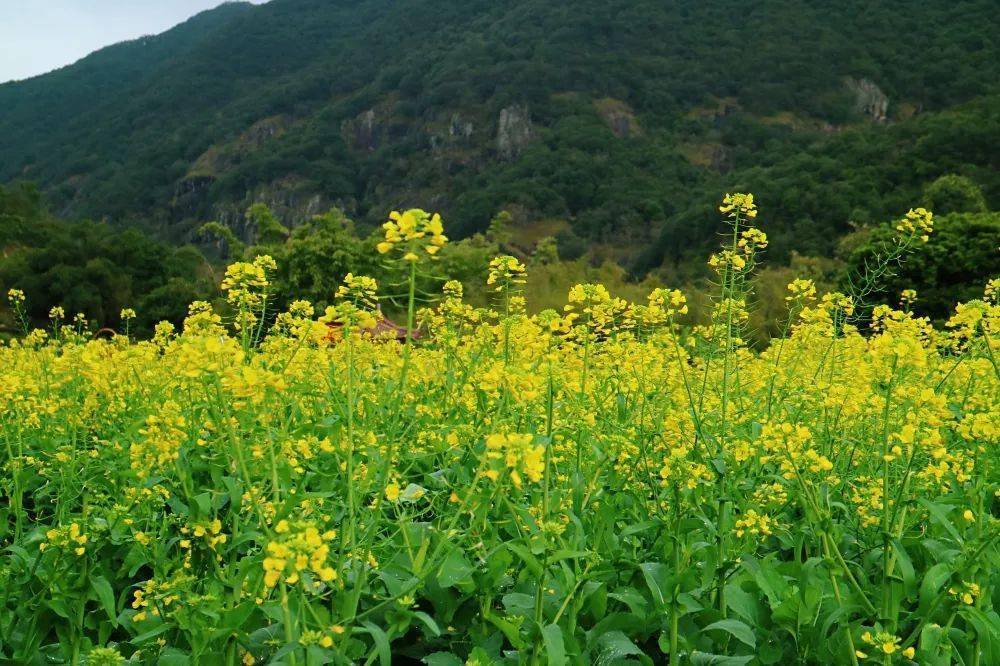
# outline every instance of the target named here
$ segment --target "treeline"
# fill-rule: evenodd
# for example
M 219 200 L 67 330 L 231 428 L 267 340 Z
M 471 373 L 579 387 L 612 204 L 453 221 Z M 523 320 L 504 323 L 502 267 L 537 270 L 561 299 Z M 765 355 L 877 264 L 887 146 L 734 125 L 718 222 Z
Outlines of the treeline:
M 139 331 L 149 331 L 155 322 L 163 319 L 180 321 L 192 300 L 209 298 L 216 293 L 218 280 L 214 268 L 197 248 L 191 246 L 175 247 L 154 239 L 139 229 L 116 229 L 103 222 L 62 220 L 50 215 L 45 209 L 37 189 L 33 185 L 21 183 L 0 188 L 0 282 L 6 291 L 13 288 L 25 291 L 27 313 L 35 324 L 44 324 L 53 306 L 61 306 L 72 316 L 82 312 L 94 326 L 118 328 L 122 308 L 132 308 L 139 312 Z M 13 323 L 8 311 L 2 327 L 11 332 Z
M 322 312 L 347 273 L 373 275 L 382 286 L 384 311 L 392 317 L 400 310 L 398 287 L 405 280 L 396 266 L 382 262 L 375 248 L 379 233 L 364 235 L 338 208 L 286 228 L 264 204 L 255 204 L 246 211 L 246 226 L 256 241 L 246 245 L 222 224 L 208 223 L 199 231 L 200 246 L 170 246 L 136 229 L 117 229 L 103 222 L 61 220 L 47 213 L 37 189 L 27 183 L 0 188 L 0 288 L 23 290 L 31 323 L 44 326 L 53 307 L 61 306 L 69 317 L 81 312 L 93 327 L 121 328 L 120 311 L 129 307 L 138 313 L 129 330 L 143 337 L 162 319 L 180 325 L 192 300 L 208 300 L 225 313 L 218 287 L 226 263 L 268 253 L 279 266 L 273 280 L 272 313 L 298 299 L 310 300 Z M 560 257 L 559 242 L 550 235 L 526 243 L 522 231 L 507 212 L 495 215 L 486 231 L 446 245 L 432 271 L 420 276 L 418 298 L 430 303 L 448 278 L 462 281 L 468 301 L 486 306 L 492 296 L 485 286 L 489 259 L 501 253 L 514 253 L 527 263 L 529 276 L 525 295 L 532 310 L 561 306 L 571 285 L 601 281 L 616 295 L 639 302 L 656 286 L 681 287 L 689 296 L 693 322 L 709 309 L 710 283 L 703 256 L 686 260 L 681 270 L 657 269 L 638 281 L 617 264 L 584 247 L 573 257 Z M 921 202 L 939 211 L 932 240 L 900 264 L 891 264 L 867 302 L 897 303 L 904 288 L 919 293 L 913 309 L 940 322 L 947 318 L 956 302 L 980 298 L 985 281 L 1000 274 L 1000 213 L 988 211 L 982 192 L 967 178 L 950 174 L 933 182 L 921 195 Z M 788 261 L 768 261 L 756 278 L 753 328 L 759 340 L 778 333 L 786 311 L 785 286 L 798 276 L 813 279 L 821 289 L 851 289 L 851 283 L 892 241 L 892 223 L 888 221 L 855 229 L 840 241 L 833 256 L 823 257 L 793 252 Z M 11 310 L 1 310 L 0 327 L 9 334 L 16 330 Z M 708 208 L 703 225 L 718 224 L 718 212 Z

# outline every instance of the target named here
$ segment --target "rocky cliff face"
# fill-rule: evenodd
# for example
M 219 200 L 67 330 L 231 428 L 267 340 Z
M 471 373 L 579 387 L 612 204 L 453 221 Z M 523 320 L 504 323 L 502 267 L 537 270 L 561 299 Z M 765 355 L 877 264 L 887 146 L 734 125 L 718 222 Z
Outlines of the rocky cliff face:
M 451 117 L 449 128 L 449 137 L 455 140 L 466 141 L 470 139 L 474 130 L 473 122 L 464 118 L 461 114 L 456 112 Z
M 642 130 L 635 117 L 632 109 L 625 102 L 611 98 L 603 98 L 594 102 L 595 108 L 608 125 L 614 135 L 620 138 L 627 138 L 641 135 Z
M 347 202 L 332 202 L 321 194 L 310 189 L 294 177 L 287 177 L 246 192 L 242 200 L 215 204 L 213 208 L 213 219 L 231 228 L 240 239 L 249 243 L 254 242 L 254 230 L 247 221 L 245 213 L 250 206 L 257 203 L 264 203 L 285 226 L 293 227 L 314 216 L 325 213 L 337 203 L 343 208 Z
M 531 140 L 533 135 L 533 128 L 528 109 L 521 105 L 512 105 L 502 109 L 498 119 L 497 142 L 497 151 L 502 160 L 511 160 L 517 157 Z
M 353 150 L 369 152 L 373 151 L 378 147 L 380 138 L 375 109 L 371 108 L 363 112 L 353 119 L 343 121 L 341 129 L 346 142 Z
M 866 78 L 856 79 L 848 77 L 845 81 L 846 86 L 855 94 L 855 110 L 869 117 L 873 122 L 886 122 L 889 103 L 889 98 L 874 82 Z

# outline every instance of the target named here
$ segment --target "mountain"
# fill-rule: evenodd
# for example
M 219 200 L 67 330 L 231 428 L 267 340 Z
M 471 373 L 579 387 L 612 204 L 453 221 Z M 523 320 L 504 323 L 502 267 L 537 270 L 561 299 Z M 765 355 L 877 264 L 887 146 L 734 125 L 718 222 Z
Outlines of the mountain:
M 379 223 L 390 208 L 413 205 L 442 211 L 454 237 L 482 230 L 499 209 L 508 209 L 524 224 L 542 221 L 556 231 L 564 256 L 589 248 L 625 262 L 638 272 L 685 261 L 714 240 L 712 206 L 726 190 L 753 190 L 766 214 L 773 256 L 786 260 L 793 251 L 826 255 L 855 224 L 887 219 L 920 202 L 925 186 L 943 174 L 961 174 L 978 186 L 992 210 L 1000 204 L 1000 51 L 996 0 L 843 0 L 675 0 L 274 0 L 262 6 L 228 2 L 162 34 L 112 46 L 51 74 L 0 86 L 0 183 L 22 179 L 39 183 L 56 213 L 141 226 L 165 238 L 188 241 L 199 223 L 217 219 L 252 238 L 243 213 L 252 202 L 264 201 L 288 224 L 336 205 L 363 225 Z

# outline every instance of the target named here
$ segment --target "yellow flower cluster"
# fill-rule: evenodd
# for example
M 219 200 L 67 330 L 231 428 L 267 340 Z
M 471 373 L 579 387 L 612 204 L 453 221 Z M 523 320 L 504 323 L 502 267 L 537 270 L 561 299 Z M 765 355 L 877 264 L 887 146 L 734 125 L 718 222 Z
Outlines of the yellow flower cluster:
M 886 656 L 894 655 L 898 652 L 900 655 L 908 659 L 913 659 L 916 650 L 912 647 L 900 650 L 900 645 L 901 639 L 890 632 L 882 631 L 878 631 L 874 634 L 870 631 L 866 630 L 862 635 L 862 641 L 866 644 L 874 648 L 876 652 Z M 863 659 L 870 656 L 860 650 L 856 652 L 856 656 Z M 871 657 L 881 659 L 880 655 Z
M 772 535 L 776 526 L 776 521 L 768 515 L 759 513 L 755 509 L 750 508 L 739 518 L 734 522 L 734 532 L 737 537 L 742 537 L 745 535 L 753 537 L 766 537 Z
M 378 286 L 376 280 L 367 276 L 358 276 L 348 273 L 337 290 L 336 297 L 341 302 L 327 308 L 323 320 L 336 323 L 352 329 L 373 329 L 377 323 L 377 317 L 378 299 L 377 294 Z
M 923 208 L 917 208 L 915 209 L 910 209 L 907 213 L 896 225 L 896 230 L 900 232 L 905 238 L 911 238 L 918 237 L 923 242 L 927 242 L 933 230 L 933 216 L 931 212 Z
M 269 285 L 268 274 L 276 269 L 276 262 L 268 255 L 257 256 L 252 262 L 239 262 L 229 265 L 220 288 L 226 293 L 227 300 L 237 311 L 234 326 L 239 330 L 247 330 L 257 322 L 256 311 L 264 300 L 264 292 Z
M 377 249 L 380 254 L 387 254 L 398 246 L 404 247 L 403 260 L 414 263 L 420 259 L 417 252 L 421 249 L 433 258 L 448 241 L 443 232 L 443 225 L 440 215 L 436 213 L 432 215 L 420 209 L 410 209 L 403 212 L 393 211 L 389 216 L 389 220 L 382 225 L 385 232 L 384 240 L 377 245 Z
M 789 296 L 784 297 L 786 301 L 807 301 L 815 298 L 817 291 L 814 282 L 807 279 L 797 278 L 787 285 Z
M 194 537 L 204 539 L 209 548 L 215 549 L 217 544 L 225 544 L 228 539 L 227 535 L 222 532 L 222 524 L 219 519 L 215 519 L 206 523 L 199 523 L 189 530 Z M 186 535 L 188 528 L 182 528 L 181 532 Z
M 526 268 L 517 258 L 509 255 L 500 255 L 490 261 L 487 281 L 487 285 L 497 292 L 508 289 L 513 285 L 525 284 Z
M 767 235 L 759 229 L 751 227 L 741 232 L 738 247 L 743 250 L 745 255 L 752 255 L 755 251 L 765 249 L 768 245 Z
M 745 218 L 752 219 L 757 216 L 757 208 L 755 204 L 753 194 L 745 193 L 741 193 L 731 194 L 727 193 L 724 198 L 719 210 L 731 217 L 735 217 L 740 216 Z
M 44 551 L 49 548 L 71 550 L 76 556 L 82 556 L 86 550 L 85 545 L 88 541 L 88 537 L 82 530 L 78 522 L 74 522 L 69 525 L 50 529 L 46 531 L 46 540 L 39 545 L 39 550 Z
M 666 487 L 693 490 L 700 484 L 708 483 L 713 477 L 708 467 L 692 457 L 693 446 L 678 443 L 662 452 L 661 464 L 659 474 L 661 485 Z
M 147 580 L 134 591 L 131 607 L 137 611 L 132 617 L 132 621 L 138 623 L 147 620 L 149 616 L 160 617 L 173 614 L 179 605 L 196 601 L 189 592 L 192 585 L 196 580 L 193 575 L 179 572 L 161 582 L 154 579 Z
M 977 599 L 982 595 L 982 589 L 978 584 L 973 582 L 962 582 L 960 586 L 955 586 L 949 587 L 948 592 L 952 597 L 961 603 L 970 606 L 975 604 Z
M 493 434 L 486 437 L 486 450 L 485 455 L 487 467 L 484 475 L 495 482 L 505 470 L 516 488 L 521 488 L 523 484 L 522 474 L 531 482 L 536 483 L 540 481 L 544 473 L 544 457 L 545 447 L 534 443 L 534 437 L 529 434 Z
M 677 315 L 683 315 L 688 313 L 687 299 L 681 291 L 677 289 L 654 288 L 648 297 L 648 304 L 650 309 L 654 309 L 662 314 L 662 318 L 671 318 Z
M 265 557 L 263 563 L 265 586 L 272 589 L 280 580 L 289 585 L 297 584 L 304 575 L 315 576 L 324 583 L 330 583 L 339 577 L 335 568 L 329 564 L 330 547 L 328 543 L 334 539 L 337 534 L 332 530 L 321 532 L 316 525 L 307 521 L 295 521 L 281 520 L 273 527 L 276 537 L 267 544 Z
M 834 466 L 830 460 L 811 446 L 812 436 L 807 427 L 788 423 L 766 424 L 761 431 L 760 445 L 765 454 L 760 457 L 761 464 L 773 460 L 777 462 L 783 478 L 792 479 L 805 473 L 826 474 L 833 470 Z
M 142 479 L 166 465 L 170 465 L 179 458 L 181 448 L 187 439 L 188 420 L 181 413 L 180 405 L 172 401 L 166 401 L 155 414 L 151 414 L 146 418 L 145 427 L 139 431 L 142 438 L 131 445 L 130 452 L 133 466 L 138 477 Z
M 562 326 L 575 331 L 575 337 L 580 338 L 592 334 L 602 338 L 627 324 L 630 318 L 629 303 L 619 298 L 613 298 L 603 284 L 576 284 L 570 290 L 564 310 L 566 314 Z
M 747 267 L 747 262 L 743 255 L 728 249 L 711 255 L 708 261 L 708 265 L 714 269 L 720 274 L 726 273 L 730 269 L 738 273 Z

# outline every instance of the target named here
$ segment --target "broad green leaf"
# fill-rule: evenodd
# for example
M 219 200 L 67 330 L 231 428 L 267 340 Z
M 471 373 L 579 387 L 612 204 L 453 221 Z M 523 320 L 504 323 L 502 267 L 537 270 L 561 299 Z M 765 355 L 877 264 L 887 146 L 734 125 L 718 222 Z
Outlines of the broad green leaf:
M 258 606 L 251 600 L 239 605 L 222 613 L 219 623 L 214 633 L 216 637 L 222 637 L 237 632 Z
M 356 631 L 368 633 L 372 638 L 374 642 L 381 666 L 391 666 L 392 660 L 390 643 L 387 635 L 380 627 L 369 621 L 362 622 L 363 628 L 357 628 Z
M 763 620 L 763 608 L 760 600 L 758 596 L 745 591 L 739 586 L 735 584 L 731 584 L 726 586 L 726 596 L 727 606 L 749 623 L 754 624 L 760 624 Z
M 425 612 L 421 611 L 417 611 L 412 614 L 423 623 L 428 629 L 432 635 L 436 637 L 441 635 L 441 631 L 435 620 Z
M 906 550 L 898 538 L 891 541 L 896 558 L 904 588 L 904 592 L 907 597 L 911 596 L 916 590 L 916 574 L 911 560 Z
M 654 605 L 658 608 L 663 608 L 669 600 L 669 592 L 666 588 L 667 580 L 669 577 L 667 566 L 662 563 L 652 562 L 648 562 L 639 565 L 647 585 L 652 595 Z
M 924 498 L 919 498 L 919 502 L 929 511 L 933 519 L 939 524 L 945 528 L 948 532 L 958 543 L 962 543 L 963 539 L 948 517 L 946 511 L 940 504 L 934 503 Z
M 620 588 L 613 592 L 608 594 L 608 598 L 619 601 L 627 606 L 632 613 L 640 617 L 645 617 L 649 605 L 647 600 L 634 588 L 629 587 L 627 588 Z
M 943 584 L 948 581 L 952 574 L 951 565 L 948 563 L 938 563 L 931 567 L 924 575 L 920 588 L 918 613 L 922 612 L 926 613 Z
M 744 666 L 753 660 L 755 656 L 727 656 L 702 652 L 695 650 L 690 654 L 690 663 L 693 666 Z
M 547 658 L 546 663 L 552 666 L 561 666 L 566 663 L 566 656 L 562 630 L 557 624 L 551 624 L 542 628 L 542 634 Z
M 544 569 L 542 565 L 538 560 L 528 549 L 521 545 L 516 543 L 507 543 L 507 548 L 521 559 L 533 575 L 540 578 L 544 574 Z
M 101 576 L 91 576 L 90 581 L 92 587 L 109 618 L 114 626 L 117 627 L 118 623 L 115 598 L 112 587 L 105 577 Z
M 189 656 L 177 650 L 168 648 L 164 652 L 157 656 L 156 662 L 158 666 L 186 666 L 192 662 Z
M 131 639 L 130 643 L 134 645 L 142 645 L 151 639 L 164 633 L 172 627 L 166 624 L 162 624 Z
M 629 656 L 646 656 L 623 631 L 615 630 L 603 634 L 597 640 L 597 658 L 594 663 L 598 666 L 607 665 Z
M 726 632 L 753 649 L 756 647 L 756 640 L 752 629 L 746 624 L 739 620 L 730 618 L 717 621 L 705 627 L 702 631 L 721 630 Z
M 425 656 L 421 661 L 428 666 L 464 666 L 464 662 L 457 656 L 449 652 L 436 652 Z
M 980 648 L 982 652 L 982 659 L 980 663 L 989 664 L 1000 664 L 1000 618 L 995 611 L 984 612 L 974 606 L 964 606 L 959 612 L 974 628 L 979 640 Z
M 437 578 L 439 584 L 443 587 L 449 587 L 458 586 L 463 583 L 471 583 L 471 575 L 474 569 L 458 548 L 452 548 L 440 567 Z

